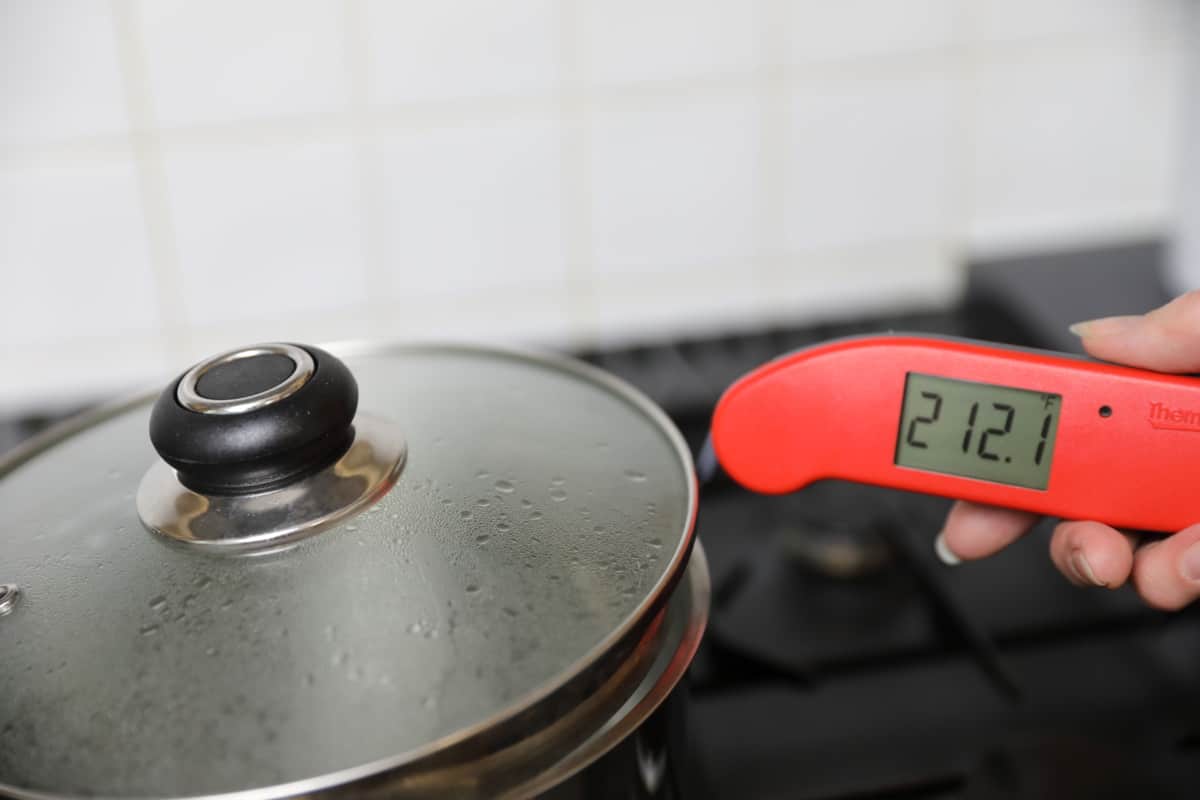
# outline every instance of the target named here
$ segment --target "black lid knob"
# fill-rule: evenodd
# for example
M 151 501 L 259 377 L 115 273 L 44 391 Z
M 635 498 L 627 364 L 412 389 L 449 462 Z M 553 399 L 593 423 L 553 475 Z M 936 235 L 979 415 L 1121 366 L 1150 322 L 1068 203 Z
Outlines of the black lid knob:
M 321 469 L 339 458 L 351 446 L 358 395 L 356 381 L 343 362 L 319 348 L 280 343 L 251 346 L 218 355 L 192 367 L 166 388 L 155 403 L 150 420 L 150 438 L 159 455 L 176 470 L 181 483 L 202 494 L 243 494 L 277 488 Z

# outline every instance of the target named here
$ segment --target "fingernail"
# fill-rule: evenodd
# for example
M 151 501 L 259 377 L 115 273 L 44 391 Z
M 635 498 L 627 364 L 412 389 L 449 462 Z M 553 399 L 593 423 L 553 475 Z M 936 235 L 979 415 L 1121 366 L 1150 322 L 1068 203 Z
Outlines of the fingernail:
M 1138 324 L 1142 318 L 1138 316 L 1114 316 L 1075 323 L 1069 326 L 1069 331 L 1076 336 L 1106 336 L 1124 333 Z
M 1190 546 L 1184 553 L 1180 562 L 1180 572 L 1186 580 L 1196 583 L 1200 583 L 1200 541 Z
M 1070 565 L 1077 578 L 1081 581 L 1096 586 L 1105 586 L 1106 584 L 1097 579 L 1085 556 L 1081 550 L 1075 550 L 1070 557 Z
M 945 531 L 939 533 L 935 539 L 934 546 L 935 553 L 942 562 L 949 566 L 955 566 L 961 563 L 961 559 L 950 550 L 945 540 Z

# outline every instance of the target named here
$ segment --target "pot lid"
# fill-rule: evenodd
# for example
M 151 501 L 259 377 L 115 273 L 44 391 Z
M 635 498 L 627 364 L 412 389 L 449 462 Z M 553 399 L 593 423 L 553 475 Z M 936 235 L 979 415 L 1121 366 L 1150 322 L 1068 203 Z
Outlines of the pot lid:
M 590 367 L 561 359 L 466 347 L 340 348 L 343 362 L 318 348 L 267 344 L 225 354 L 188 370 L 157 401 L 145 397 L 74 421 L 0 461 L 0 793 L 17 790 L 61 795 L 196 796 L 306 782 L 310 789 L 435 753 L 540 715 L 562 714 L 546 701 L 576 698 L 614 669 L 664 603 L 687 562 L 695 513 L 695 487 L 687 448 L 667 418 L 633 389 Z

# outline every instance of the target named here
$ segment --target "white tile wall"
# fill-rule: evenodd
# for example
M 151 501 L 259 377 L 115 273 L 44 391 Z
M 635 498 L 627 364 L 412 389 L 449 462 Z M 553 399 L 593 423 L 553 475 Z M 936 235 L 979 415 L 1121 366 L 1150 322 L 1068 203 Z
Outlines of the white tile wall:
M 819 60 L 848 60 L 858 58 L 923 52 L 949 48 L 954 45 L 964 14 L 962 0 L 842 0 L 832 3 L 821 0 L 793 0 L 784 3 L 787 10 L 786 32 L 789 64 L 800 65 Z
M 0 146 L 67 140 L 124 132 L 128 126 L 121 86 L 115 40 L 107 6 L 87 0 L 49 0 L 37 3 L 7 1 L 0 3 Z
M 342 6 L 337 0 L 207 0 L 199 3 L 188 0 L 155 0 L 139 4 L 141 29 L 155 109 L 161 126 L 172 127 L 338 111 L 347 107 L 349 90 Z
M 579 4 L 579 24 L 576 33 L 582 48 L 581 57 L 586 81 L 595 85 L 715 78 L 753 73 L 765 57 L 760 45 L 760 28 L 764 20 L 757 12 L 756 3 L 743 0 L 583 0 Z
M 955 79 L 938 70 L 921 69 L 797 85 L 788 92 L 788 141 L 784 158 L 786 241 L 789 251 L 798 252 L 883 240 L 942 237 L 950 226 L 953 197 L 952 175 L 960 136 L 955 124 Z
M 978 249 L 1006 248 L 1015 239 L 1055 241 L 1078 231 L 1092 231 L 1106 240 L 1152 232 L 1168 217 L 1172 188 L 1177 100 L 1182 73 L 1174 53 L 1145 42 L 1116 42 L 1074 44 L 1066 54 L 1062 45 L 1015 54 L 1004 52 L 983 56 L 978 63 L 970 120 L 973 133 L 968 180 L 970 213 L 966 237 Z
M 426 295 L 469 293 L 508 286 L 533 289 L 566 282 L 562 212 L 564 204 L 560 149 L 562 133 L 556 114 L 492 122 L 403 130 L 381 136 L 378 173 L 382 186 L 383 259 L 388 279 L 387 296 L 396 302 L 415 301 Z
M 368 0 L 366 7 L 366 43 L 369 55 L 369 101 L 381 105 L 461 99 L 531 96 L 553 92 L 561 79 L 561 4 L 552 0 L 459 0 L 455 2 L 427 2 L 423 0 Z
M 663 99 L 599 107 L 590 112 L 586 156 L 593 266 L 600 279 L 627 282 L 646 274 L 668 273 L 684 277 L 695 267 L 738 263 L 753 257 L 757 243 L 755 236 L 762 171 L 760 120 L 757 98 L 752 92 L 741 91 L 704 96 Z
M 1175 33 L 1183 0 L 753 0 L 448 0 L 442 3 L 319 0 L 42 2 L 0 1 L 0 373 L 0 412 L 94 398 L 128 385 L 157 381 L 203 353 L 251 340 L 429 336 L 576 345 L 811 319 L 891 306 L 952 303 L 962 285 L 962 254 L 1070 244 L 1161 231 L 1173 212 L 1183 46 Z
M 166 175 L 188 326 L 201 328 L 265 317 L 279 319 L 341 313 L 367 307 L 367 282 L 359 228 L 358 197 L 352 148 L 344 141 L 206 148 L 164 148 Z

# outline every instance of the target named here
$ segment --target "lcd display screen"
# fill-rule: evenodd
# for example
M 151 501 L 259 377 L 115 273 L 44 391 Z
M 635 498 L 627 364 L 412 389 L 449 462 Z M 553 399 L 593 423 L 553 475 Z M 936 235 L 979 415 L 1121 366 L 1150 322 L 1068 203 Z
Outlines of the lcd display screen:
M 1060 395 L 1012 387 L 957 380 L 909 372 L 906 382 L 894 461 L 900 466 L 1042 490 L 1048 486 L 1062 399 Z

